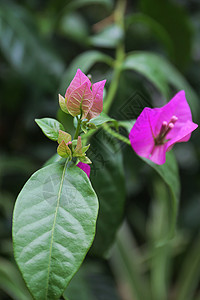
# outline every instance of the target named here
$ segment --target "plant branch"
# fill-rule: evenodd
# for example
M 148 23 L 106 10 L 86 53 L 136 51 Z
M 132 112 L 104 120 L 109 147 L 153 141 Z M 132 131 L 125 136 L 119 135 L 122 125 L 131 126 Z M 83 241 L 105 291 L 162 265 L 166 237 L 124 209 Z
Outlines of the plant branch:
M 77 139 L 79 135 L 80 128 L 81 124 L 81 119 L 82 118 L 78 119 L 77 127 L 74 135 L 74 139 Z
M 124 60 L 125 54 L 124 47 L 124 43 L 123 38 L 119 43 L 116 50 L 116 59 L 114 65 L 113 75 L 110 86 L 108 92 L 104 107 L 104 113 L 108 113 L 111 106 L 118 87 L 120 76 L 122 69 L 122 65 Z M 117 24 L 124 34 L 124 14 L 126 5 L 126 1 L 124 0 L 119 0 L 115 11 L 114 14 L 116 24 Z
M 131 144 L 129 139 L 118 133 L 112 129 L 106 124 L 102 124 L 104 125 L 102 126 L 104 129 L 106 131 L 111 135 L 118 139 L 119 140 L 120 140 L 125 143 L 129 145 L 130 146 Z

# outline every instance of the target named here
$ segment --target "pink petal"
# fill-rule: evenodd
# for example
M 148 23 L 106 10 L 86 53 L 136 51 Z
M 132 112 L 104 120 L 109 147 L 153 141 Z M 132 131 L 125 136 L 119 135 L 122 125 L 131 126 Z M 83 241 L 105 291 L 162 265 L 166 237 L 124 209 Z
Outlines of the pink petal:
M 196 129 L 198 125 L 192 122 L 192 117 L 191 113 L 190 108 L 185 97 L 185 91 L 180 91 L 166 105 L 160 108 L 153 108 L 155 109 L 145 108 L 136 121 L 130 133 L 129 137 L 132 147 L 139 156 L 145 157 L 151 160 L 155 163 L 159 165 L 165 163 L 165 157 L 166 151 L 170 150 L 176 142 L 185 142 L 189 140 L 192 131 Z M 165 137 L 167 141 L 161 145 L 155 145 L 154 139 L 159 133 L 163 122 L 166 121 L 168 124 L 173 116 L 175 116 L 178 118 L 173 127 Z
M 167 146 L 166 144 L 157 146 L 155 146 L 154 139 L 154 131 L 158 118 L 158 116 L 157 109 L 153 109 L 146 107 L 137 119 L 129 135 L 130 142 L 133 149 L 138 155 L 149 159 L 155 163 L 160 165 L 164 163 L 166 159 L 165 156 L 167 150 Z
M 87 115 L 93 103 L 93 95 L 91 89 L 90 91 L 90 87 L 87 82 L 84 82 L 84 83 L 72 92 L 69 97 L 67 101 L 67 108 L 71 115 L 74 116 L 80 115 L 82 110 L 82 119 L 84 119 Z
M 165 144 L 162 145 L 154 146 L 153 150 L 152 151 L 152 152 L 148 158 L 155 163 L 159 165 L 160 165 L 164 164 L 166 160 L 166 157 L 167 145 Z
M 151 109 L 146 107 L 136 121 L 131 131 L 129 136 L 131 143 L 132 147 L 139 156 L 145 157 L 151 160 L 157 164 L 163 164 L 165 161 L 165 153 L 171 149 L 174 143 L 188 141 L 190 137 L 192 131 L 196 129 L 198 125 L 192 122 L 192 117 L 191 113 L 190 108 L 185 97 L 185 91 L 180 91 L 182 92 L 177 93 L 173 99 L 168 103 L 164 106 L 160 108 Z M 174 128 L 167 134 L 166 138 L 169 141 L 162 145 L 155 146 L 154 142 L 154 138 L 159 134 L 163 121 L 170 122 L 172 116 L 176 116 L 178 119 L 174 125 Z
M 65 96 L 65 98 L 68 98 L 73 91 L 79 87 L 85 82 L 87 82 L 89 87 L 91 86 L 91 83 L 87 76 L 79 69 L 78 69 L 74 77 L 66 91 Z
M 192 121 L 192 116 L 191 111 L 186 99 L 185 95 L 185 91 L 181 90 L 183 91 L 178 92 L 166 105 L 160 108 L 156 108 L 157 112 L 158 114 L 159 112 L 159 116 L 157 124 L 155 128 L 154 134 L 157 135 L 159 132 L 163 121 L 165 121 L 168 123 L 171 119 L 171 117 L 175 115 L 178 119 L 178 120 L 172 132 L 173 132 L 175 136 L 179 130 L 179 128 L 177 124 L 184 123 L 188 121 Z
M 88 119 L 89 120 L 95 117 L 96 117 L 102 112 L 103 108 L 103 91 L 106 80 L 102 80 L 104 81 L 100 81 L 93 84 L 92 87 L 93 99 L 94 99 L 92 107 L 89 112 L 87 117 Z
M 129 137 L 133 150 L 139 155 L 143 157 L 149 158 L 150 155 L 154 147 L 154 140 L 152 130 L 155 126 L 154 109 L 149 109 L 151 108 L 146 107 L 137 119 L 133 127 L 130 132 Z
M 77 165 L 77 167 L 78 167 L 84 171 L 88 177 L 89 179 L 90 175 L 90 169 L 91 169 L 89 165 L 81 162 L 80 161 Z
M 190 138 L 192 130 L 193 132 L 198 126 L 198 125 L 189 120 L 187 122 L 183 123 L 178 123 L 178 120 L 174 127 L 171 131 L 166 137 L 166 139 L 171 139 L 166 143 L 167 145 L 167 151 L 170 147 L 170 150 L 174 144 L 178 142 L 187 142 Z

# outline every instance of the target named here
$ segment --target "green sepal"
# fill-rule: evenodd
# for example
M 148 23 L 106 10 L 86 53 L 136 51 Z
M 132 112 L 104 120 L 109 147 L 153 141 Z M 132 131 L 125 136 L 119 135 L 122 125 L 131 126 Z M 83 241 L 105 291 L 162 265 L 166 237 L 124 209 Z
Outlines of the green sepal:
M 82 153 L 84 153 L 89 149 L 90 145 L 89 143 L 87 146 L 82 147 Z
M 71 142 L 71 135 L 66 132 L 65 132 L 61 130 L 59 130 L 58 141 L 59 145 L 64 139 L 64 142 L 67 144 L 70 140 Z
M 67 157 L 71 158 L 71 151 L 67 144 L 64 142 L 64 139 L 59 145 L 57 149 L 57 153 L 62 157 L 65 158 L 69 158 Z
M 82 131 L 85 133 L 87 133 L 87 126 L 84 122 L 81 126 Z
M 59 94 L 59 104 L 62 111 L 68 114 L 69 114 L 69 112 L 66 105 L 66 99 L 62 96 Z
M 76 147 L 74 151 L 73 156 L 79 156 L 83 154 L 82 149 L 82 145 L 81 138 L 82 137 L 78 136 Z
M 72 142 L 72 146 L 76 147 L 77 143 L 77 139 L 74 139 Z

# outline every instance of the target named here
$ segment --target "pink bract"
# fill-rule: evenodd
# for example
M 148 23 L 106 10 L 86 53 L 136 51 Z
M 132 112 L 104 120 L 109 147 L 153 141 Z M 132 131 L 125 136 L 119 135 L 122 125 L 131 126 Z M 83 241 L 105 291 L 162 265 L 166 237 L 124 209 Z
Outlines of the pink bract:
M 93 100 L 93 104 L 88 114 L 88 118 L 89 120 L 95 117 L 96 117 L 102 112 L 103 108 L 103 91 L 106 80 L 104 80 L 93 84 L 92 86 Z
M 91 169 L 89 165 L 81 162 L 80 161 L 77 165 L 77 167 L 78 167 L 84 171 L 88 177 L 89 179 L 90 175 L 90 169 Z
M 189 140 L 192 132 L 199 126 L 192 122 L 192 118 L 191 111 L 186 99 L 184 91 L 180 91 L 164 106 L 160 108 L 155 108 L 153 109 L 146 107 L 139 116 L 136 121 L 129 135 L 130 142 L 133 149 L 138 155 L 149 159 L 155 163 L 159 165 L 164 164 L 166 160 L 166 151 L 168 151 L 172 148 L 175 143 L 180 142 L 185 142 Z
M 86 118 L 89 120 L 97 116 L 102 112 L 103 108 L 103 91 L 106 80 L 101 81 L 97 82 L 92 85 L 92 91 L 91 88 L 91 83 L 87 76 L 79 69 L 78 69 L 74 77 L 66 91 L 65 96 L 67 109 L 72 116 L 76 116 L 82 114 L 82 119 Z

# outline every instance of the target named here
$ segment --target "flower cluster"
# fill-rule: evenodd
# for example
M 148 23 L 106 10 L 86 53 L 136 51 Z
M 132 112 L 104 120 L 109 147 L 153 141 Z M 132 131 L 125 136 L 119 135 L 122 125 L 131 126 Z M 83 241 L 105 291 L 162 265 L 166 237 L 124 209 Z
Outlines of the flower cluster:
M 85 152 L 87 151 L 90 145 L 84 146 L 82 146 L 81 136 L 78 136 L 78 139 L 72 141 L 71 136 L 70 134 L 61 130 L 59 130 L 58 141 L 59 147 L 58 145 L 57 151 L 60 156 L 64 158 L 69 158 L 69 160 L 71 160 L 73 156 L 74 157 L 78 158 L 81 162 L 86 163 L 91 163 L 91 162 L 88 157 L 87 157 Z
M 103 91 L 106 80 L 103 80 L 92 84 L 88 77 L 79 69 L 78 69 L 74 77 L 66 91 L 65 98 L 59 95 L 59 101 L 61 109 L 65 112 L 70 114 L 75 117 L 76 116 L 81 115 L 81 118 L 90 120 L 91 119 L 98 116 L 102 112 L 103 108 Z
M 199 126 L 192 122 L 192 117 L 190 109 L 186 99 L 184 91 L 180 91 L 163 107 L 153 109 L 146 107 L 139 116 L 130 132 L 129 137 L 132 148 L 138 155 L 149 159 L 159 165 L 164 164 L 166 159 L 166 152 L 170 150 L 176 142 L 185 142 L 189 140 L 191 135 L 191 132 Z M 65 94 L 65 98 L 59 95 L 59 101 L 61 109 L 65 112 L 70 114 L 75 117 L 79 116 L 79 121 L 81 121 L 81 128 L 84 132 L 84 126 L 89 129 L 88 121 L 93 118 L 98 116 L 103 111 L 103 91 L 106 80 L 103 80 L 92 84 L 88 77 L 79 69 L 78 69 Z M 71 141 L 71 136 L 67 133 L 60 131 L 58 141 L 58 154 L 63 157 L 77 157 L 81 163 L 91 163 L 85 154 L 89 146 L 82 147 L 80 135 L 76 141 Z

